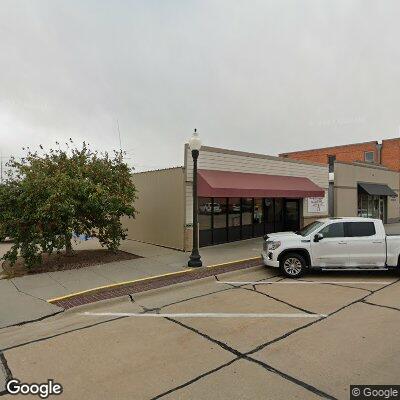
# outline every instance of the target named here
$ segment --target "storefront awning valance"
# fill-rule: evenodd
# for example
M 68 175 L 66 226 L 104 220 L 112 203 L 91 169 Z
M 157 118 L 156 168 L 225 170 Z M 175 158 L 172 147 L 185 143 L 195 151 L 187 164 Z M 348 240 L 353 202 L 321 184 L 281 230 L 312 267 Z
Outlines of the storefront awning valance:
M 362 189 L 368 194 L 370 195 L 391 196 L 396 196 L 397 198 L 397 195 L 389 186 L 385 184 L 369 183 L 358 183 L 358 186 Z
M 324 197 L 325 193 L 324 189 L 318 186 L 307 178 L 299 177 L 260 174 L 233 172 L 214 170 L 198 170 L 198 197 L 279 197 L 294 198 L 317 197 Z

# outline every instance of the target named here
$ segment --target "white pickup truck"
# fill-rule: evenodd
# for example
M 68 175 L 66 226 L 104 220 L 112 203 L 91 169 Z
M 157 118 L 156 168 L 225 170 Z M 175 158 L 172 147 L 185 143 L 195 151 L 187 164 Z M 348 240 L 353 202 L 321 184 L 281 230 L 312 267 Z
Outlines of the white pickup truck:
M 299 278 L 307 268 L 315 268 L 327 270 L 351 269 L 355 270 L 366 269 L 382 269 L 399 268 L 400 262 L 399 258 L 400 250 L 400 235 L 387 236 L 385 232 L 384 226 L 381 220 L 368 218 L 331 218 L 317 220 L 297 232 L 282 232 L 265 235 L 262 254 L 264 265 L 280 268 L 285 275 L 291 278 Z

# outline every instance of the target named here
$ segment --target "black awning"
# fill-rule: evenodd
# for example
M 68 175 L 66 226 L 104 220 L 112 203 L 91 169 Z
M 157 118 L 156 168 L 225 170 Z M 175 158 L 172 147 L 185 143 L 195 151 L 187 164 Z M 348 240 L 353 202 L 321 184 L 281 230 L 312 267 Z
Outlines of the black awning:
M 385 184 L 367 183 L 358 183 L 358 186 L 362 189 L 367 193 L 371 195 L 392 196 L 396 196 L 397 198 L 397 195 L 389 186 Z

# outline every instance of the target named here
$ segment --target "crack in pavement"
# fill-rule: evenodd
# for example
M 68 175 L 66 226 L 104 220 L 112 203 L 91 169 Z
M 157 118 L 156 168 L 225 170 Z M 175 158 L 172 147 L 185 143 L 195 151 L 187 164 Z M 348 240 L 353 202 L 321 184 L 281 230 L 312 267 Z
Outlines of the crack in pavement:
M 68 288 L 52 276 L 51 273 L 46 274 L 54 281 L 65 289 L 68 290 Z
M 148 310 L 158 309 L 159 310 L 169 306 L 183 303 L 191 300 L 201 298 L 213 294 L 222 292 L 233 289 L 231 288 L 224 288 L 226 289 L 222 289 L 199 295 L 198 295 L 188 298 L 176 301 L 166 304 L 164 304 L 161 306 L 153 308 L 149 308 Z M 131 294 L 134 303 L 138 305 L 143 309 L 147 309 L 143 304 L 142 306 L 139 302 L 133 298 L 134 294 Z
M 12 374 L 7 362 L 7 361 L 3 353 L 3 352 L 0 351 L 0 372 L 3 374 L 4 378 L 4 390 L 0 385 L 0 396 L 2 396 L 6 394 L 8 394 L 8 392 L 6 389 L 6 384 L 11 378 L 12 380 Z
M 244 356 L 244 359 L 251 361 L 261 366 L 270 372 L 274 373 L 291 382 L 306 389 L 315 394 L 323 398 L 334 400 L 338 400 L 334 396 L 330 395 L 315 387 L 305 382 L 300 380 L 277 369 L 268 364 L 256 359 L 251 358 L 253 357 Z
M 363 300 L 362 303 L 367 304 L 373 306 L 385 308 L 390 309 L 396 311 L 400 311 L 400 308 L 379 304 L 374 303 Z
M 243 357 L 243 353 L 238 350 L 235 349 L 224 342 L 221 341 L 212 337 L 201 331 L 173 318 L 169 317 L 165 317 L 165 319 L 176 324 L 189 330 L 197 334 L 211 342 L 218 345 L 219 346 L 223 349 L 233 354 L 238 357 Z
M 29 293 L 23 291 L 19 289 L 19 288 L 15 282 L 14 283 L 13 279 L 10 279 L 10 281 L 12 284 L 16 289 L 19 293 L 26 295 L 41 301 L 46 303 L 47 304 L 48 304 L 47 301 L 42 298 L 35 296 Z
M 32 323 L 37 322 L 43 321 L 44 320 L 62 313 L 66 310 L 62 309 L 58 311 L 55 311 L 54 313 L 42 316 L 35 319 L 29 320 L 24 321 L 13 324 L 8 325 L 0 328 L 0 330 L 2 330 L 8 328 L 19 326 L 21 326 Z
M 306 328 L 314 324 L 326 319 L 347 308 L 357 303 L 362 302 L 367 298 L 373 294 L 390 286 L 400 281 L 400 278 L 395 281 L 388 284 L 363 297 L 359 299 L 353 301 L 328 314 L 328 315 L 317 320 L 311 322 L 305 325 L 288 332 L 281 336 L 258 346 L 254 349 L 245 354 L 252 354 L 272 344 L 282 340 L 301 330 Z
M 45 319 L 52 317 L 65 311 L 64 309 L 59 309 L 58 311 L 54 311 L 53 313 L 42 316 L 29 320 L 27 320 L 0 327 L 0 331 L 4 329 L 9 328 L 16 326 L 20 326 L 36 322 L 39 322 Z M 48 304 L 49 303 L 45 300 L 25 292 L 19 289 L 18 287 L 12 279 L 10 279 L 11 284 L 14 286 L 17 291 L 17 292 Z
M 244 290 L 248 290 L 248 291 L 257 293 L 266 297 L 282 303 L 300 311 L 302 311 L 308 314 L 316 314 L 316 313 L 294 305 L 290 303 L 275 297 L 271 295 L 264 292 L 259 291 L 256 289 L 251 289 L 243 287 L 240 289 Z
M 318 284 L 321 284 L 335 286 L 346 288 L 356 289 L 361 290 L 367 291 L 371 293 L 373 293 L 373 291 L 369 289 L 357 287 L 341 284 L 335 283 L 318 281 Z M 313 281 L 312 281 L 304 279 L 299 279 L 300 281 L 309 282 L 315 282 Z
M 29 345 L 35 343 L 52 339 L 66 334 L 74 332 L 91 328 L 100 325 L 121 319 L 125 318 L 129 318 L 126 316 L 119 316 L 121 317 L 117 317 L 91 324 L 86 325 L 78 328 L 71 329 L 67 331 L 61 332 L 60 333 L 32 340 L 15 345 L 7 347 L 0 349 L 0 352 L 2 352 Z
M 163 308 L 178 304 L 180 304 L 191 300 L 200 298 L 205 297 L 209 295 L 227 291 L 234 289 L 243 288 L 241 287 L 247 285 L 245 284 L 241 285 L 230 285 L 230 287 L 219 289 L 211 292 L 205 293 L 187 298 L 169 303 L 163 305 L 152 309 L 147 309 L 150 310 L 156 309 L 161 311 Z M 135 293 L 129 295 L 131 301 L 135 303 L 141 307 L 142 309 L 146 309 L 146 307 L 137 302 L 134 297 Z M 258 282 L 266 281 L 269 279 L 277 277 L 278 275 L 266 278 L 259 279 L 261 280 L 255 281 Z M 217 275 L 214 275 L 215 279 L 218 281 Z
M 350 303 L 334 311 L 326 316 L 288 332 L 281 336 L 258 346 L 244 354 L 222 342 L 207 335 L 188 325 L 182 323 L 171 318 L 165 318 L 198 334 L 204 338 L 218 345 L 224 349 L 238 356 L 231 363 L 235 362 L 239 359 L 244 359 L 259 364 L 269 371 L 277 374 L 288 380 L 305 388 L 322 397 L 330 399 L 334 399 L 336 398 L 321 391 L 313 386 L 297 379 L 259 360 L 250 357 L 250 355 L 259 351 L 272 344 L 283 340 L 295 333 L 328 318 L 349 307 L 357 303 L 362 302 L 374 293 L 378 292 L 400 281 L 400 278 L 384 286 L 373 291 L 365 296 Z M 172 389 L 153 398 L 154 399 L 158 399 L 183 387 L 187 386 L 196 381 L 215 372 L 212 370 L 207 373 L 200 375 L 193 380 L 189 381 L 184 384 Z M 224 366 L 217 369 L 218 370 L 223 368 Z
M 182 384 L 169 390 L 158 395 L 150 399 L 152 400 L 156 400 L 167 395 L 172 393 L 178 390 L 190 385 L 195 382 L 224 368 L 230 365 L 239 359 L 241 358 L 239 357 L 238 357 L 213 369 L 201 374 Z
M 243 353 L 221 341 L 214 338 L 190 326 L 167 316 L 165 319 L 193 332 L 207 340 L 217 345 L 236 356 L 236 358 L 230 361 L 228 365 L 223 365 L 200 375 L 193 379 L 185 383 L 158 395 L 152 399 L 158 399 L 166 395 L 174 392 L 188 385 L 225 367 L 240 359 L 243 359 L 256 364 L 262 367 L 268 371 L 278 375 L 287 380 L 319 396 L 328 399 L 336 400 L 336 398 L 307 383 L 285 373 L 261 361 L 248 356 L 246 353 Z

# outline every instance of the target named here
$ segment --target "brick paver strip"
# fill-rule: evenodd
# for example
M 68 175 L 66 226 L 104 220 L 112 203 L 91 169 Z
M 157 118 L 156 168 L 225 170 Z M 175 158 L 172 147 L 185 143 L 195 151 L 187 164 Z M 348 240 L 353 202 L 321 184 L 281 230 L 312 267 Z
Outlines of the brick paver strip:
M 97 290 L 91 293 L 86 293 L 65 299 L 52 301 L 51 303 L 63 308 L 68 309 L 82 305 L 96 302 L 102 300 L 120 297 L 125 295 L 137 293 L 159 288 L 175 284 L 199 279 L 223 273 L 252 267 L 262 265 L 261 259 L 255 259 L 247 261 L 229 264 L 216 268 L 212 268 L 204 267 L 188 271 L 188 272 L 184 274 L 152 278 L 150 277 L 148 280 L 136 282 L 116 287 L 106 288 Z

